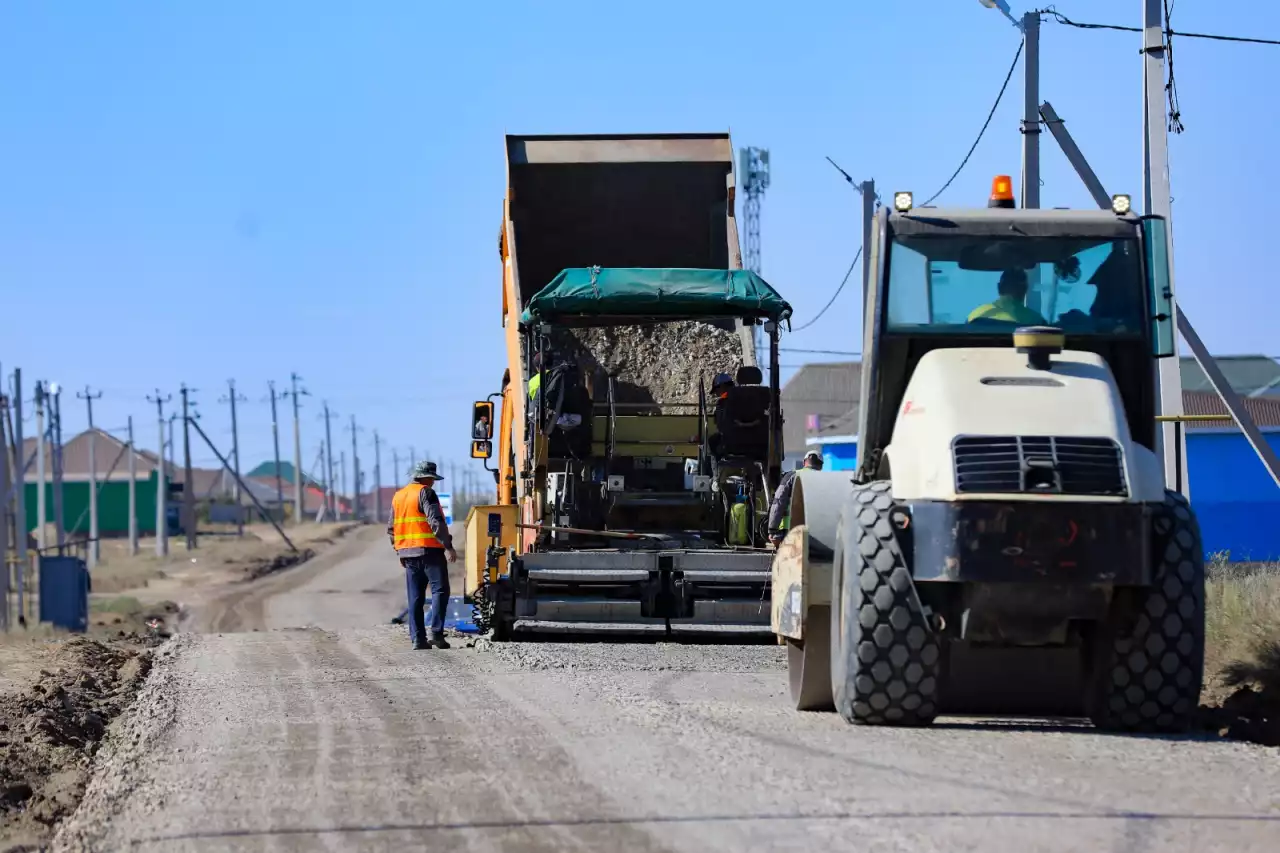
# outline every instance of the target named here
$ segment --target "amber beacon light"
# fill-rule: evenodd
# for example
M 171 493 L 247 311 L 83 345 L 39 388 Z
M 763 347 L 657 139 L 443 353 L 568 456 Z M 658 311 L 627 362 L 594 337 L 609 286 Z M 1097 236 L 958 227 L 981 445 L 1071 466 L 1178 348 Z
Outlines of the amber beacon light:
M 1011 208 L 1015 207 L 1011 176 L 1002 175 L 994 177 L 991 193 L 987 207 L 996 208 Z

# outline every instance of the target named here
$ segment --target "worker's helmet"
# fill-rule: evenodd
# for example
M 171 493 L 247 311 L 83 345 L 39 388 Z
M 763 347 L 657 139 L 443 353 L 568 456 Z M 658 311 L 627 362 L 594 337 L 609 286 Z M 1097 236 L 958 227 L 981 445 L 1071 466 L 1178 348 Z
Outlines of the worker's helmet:
M 711 389 L 713 392 L 733 384 L 733 378 L 728 374 L 723 372 L 716 375 L 712 382 Z
M 437 465 L 433 462 L 421 461 L 414 464 L 410 471 L 411 478 L 415 480 L 428 479 L 437 481 L 445 479 L 437 471 Z
M 823 468 L 824 461 L 822 456 L 817 450 L 809 450 L 804 457 L 804 462 L 813 469 L 820 470 Z

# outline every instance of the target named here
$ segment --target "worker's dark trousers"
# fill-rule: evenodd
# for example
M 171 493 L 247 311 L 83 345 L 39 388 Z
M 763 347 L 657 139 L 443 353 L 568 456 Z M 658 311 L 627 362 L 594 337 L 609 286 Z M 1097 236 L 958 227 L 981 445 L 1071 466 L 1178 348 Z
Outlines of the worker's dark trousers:
M 423 609 L 429 583 L 432 595 L 431 636 L 439 638 L 443 633 L 450 591 L 446 557 L 443 549 L 428 549 L 424 556 L 403 558 L 401 562 L 406 571 L 408 618 L 411 640 L 416 644 L 426 641 Z

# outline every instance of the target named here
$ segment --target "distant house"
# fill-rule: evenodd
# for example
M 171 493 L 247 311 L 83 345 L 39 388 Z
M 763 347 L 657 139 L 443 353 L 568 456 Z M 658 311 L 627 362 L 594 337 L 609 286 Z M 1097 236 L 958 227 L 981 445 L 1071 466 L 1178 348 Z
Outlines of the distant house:
M 849 413 L 858 404 L 861 378 L 861 361 L 806 364 L 781 389 L 781 405 L 784 419 L 783 432 L 784 468 L 794 468 L 808 448 L 806 439 L 830 427 L 833 422 Z
M 1238 394 L 1248 397 L 1280 397 L 1280 364 L 1273 358 L 1263 355 L 1230 355 L 1215 357 L 1215 361 L 1230 385 Z M 1214 388 L 1193 356 L 1185 356 L 1180 359 L 1180 368 L 1183 391 L 1212 392 Z

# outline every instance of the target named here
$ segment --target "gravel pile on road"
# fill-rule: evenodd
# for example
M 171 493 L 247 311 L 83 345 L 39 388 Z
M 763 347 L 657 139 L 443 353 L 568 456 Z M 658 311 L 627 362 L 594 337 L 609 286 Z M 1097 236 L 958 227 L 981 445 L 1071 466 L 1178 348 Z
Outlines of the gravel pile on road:
M 711 659 L 717 672 L 745 672 L 778 671 L 785 669 L 786 651 L 778 645 L 698 645 L 677 643 L 632 644 L 628 643 L 524 642 L 504 642 L 478 646 L 478 650 L 489 652 L 501 662 L 525 670 L 542 671 L 551 670 L 616 672 L 621 671 L 706 671 Z
M 151 667 L 151 652 L 139 648 L 108 644 L 85 638 L 75 638 L 54 650 L 38 682 L 24 692 L 0 697 L 0 850 L 34 848 L 45 842 L 55 823 L 75 810 L 85 789 L 92 759 L 105 735 L 108 725 L 131 702 Z
M 664 324 L 560 330 L 553 345 L 557 351 L 572 351 L 588 373 L 598 367 L 615 377 L 619 403 L 652 403 L 697 402 L 700 379 L 708 389 L 715 374 L 722 372 L 734 375 L 743 362 L 740 334 L 697 321 Z M 600 388 L 596 394 L 597 402 L 604 402 L 604 392 Z

